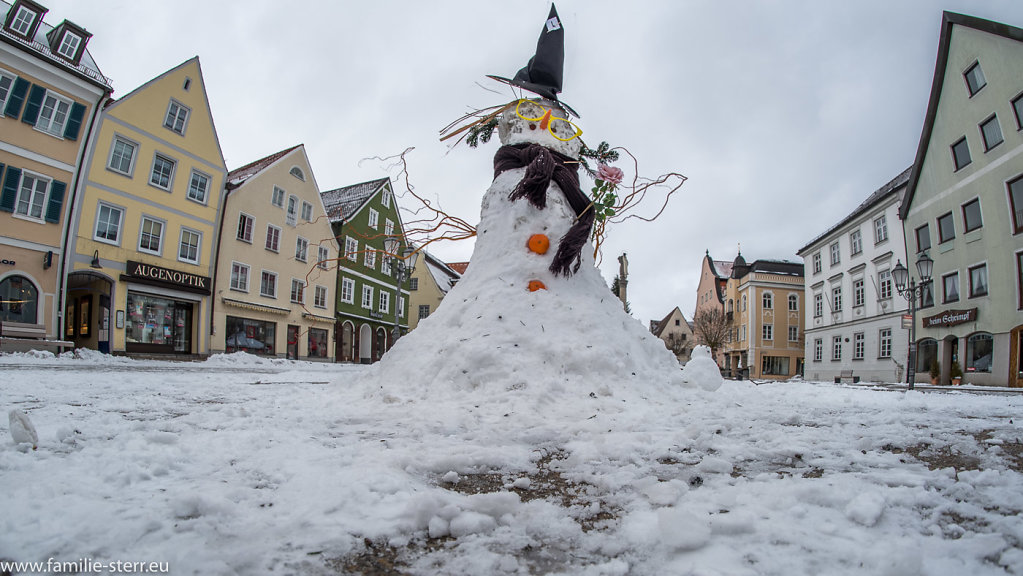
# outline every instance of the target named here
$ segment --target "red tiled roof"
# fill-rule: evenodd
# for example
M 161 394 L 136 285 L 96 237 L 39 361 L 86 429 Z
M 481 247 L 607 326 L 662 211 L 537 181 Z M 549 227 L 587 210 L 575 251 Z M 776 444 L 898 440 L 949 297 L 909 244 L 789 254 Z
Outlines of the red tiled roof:
M 447 266 L 454 270 L 460 274 L 464 274 L 470 262 L 458 262 L 456 263 L 447 263 Z

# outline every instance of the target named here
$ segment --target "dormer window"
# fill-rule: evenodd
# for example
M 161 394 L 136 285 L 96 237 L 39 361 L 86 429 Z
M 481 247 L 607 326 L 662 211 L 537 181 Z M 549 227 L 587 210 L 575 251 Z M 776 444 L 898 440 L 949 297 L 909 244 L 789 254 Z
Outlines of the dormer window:
M 67 30 L 63 36 L 58 49 L 58 53 L 68 59 L 74 60 L 81 42 L 81 38 L 77 35 Z
M 11 30 L 24 37 L 30 39 L 32 34 L 36 28 L 34 25 L 38 18 L 39 14 L 22 5 L 16 7 L 15 16 L 10 25 Z

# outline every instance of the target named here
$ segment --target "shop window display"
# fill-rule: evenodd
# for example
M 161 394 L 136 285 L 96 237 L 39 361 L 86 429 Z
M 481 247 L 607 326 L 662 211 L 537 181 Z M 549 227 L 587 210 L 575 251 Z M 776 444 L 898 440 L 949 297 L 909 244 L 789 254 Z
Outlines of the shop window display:
M 33 324 L 37 323 L 38 291 L 29 279 L 16 275 L 7 277 L 0 282 L 0 321 Z
M 191 323 L 192 304 L 148 295 L 129 292 L 127 296 L 128 319 L 125 327 L 126 341 L 130 351 L 139 351 L 191 353 Z
M 261 355 L 275 355 L 274 345 L 276 330 L 276 323 L 266 322 L 238 317 L 228 316 L 226 320 L 226 341 L 225 352 L 230 353 L 241 351 Z
M 308 332 L 308 356 L 314 358 L 326 358 L 328 354 L 327 346 L 328 332 L 326 329 L 320 329 L 310 328 Z

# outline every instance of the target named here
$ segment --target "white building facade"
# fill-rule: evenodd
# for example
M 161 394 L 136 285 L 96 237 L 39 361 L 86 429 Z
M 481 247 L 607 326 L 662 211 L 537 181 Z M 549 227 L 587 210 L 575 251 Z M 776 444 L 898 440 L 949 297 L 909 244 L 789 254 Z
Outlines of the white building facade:
M 895 289 L 891 271 L 898 261 L 906 262 L 906 246 L 899 217 L 899 206 L 911 172 L 907 170 L 874 192 L 847 217 L 802 248 L 797 254 L 804 259 L 806 304 L 805 325 L 805 379 L 827 381 L 851 374 L 863 381 L 896 382 L 905 381 L 908 359 L 908 329 L 903 328 L 903 316 L 909 309 L 908 303 Z

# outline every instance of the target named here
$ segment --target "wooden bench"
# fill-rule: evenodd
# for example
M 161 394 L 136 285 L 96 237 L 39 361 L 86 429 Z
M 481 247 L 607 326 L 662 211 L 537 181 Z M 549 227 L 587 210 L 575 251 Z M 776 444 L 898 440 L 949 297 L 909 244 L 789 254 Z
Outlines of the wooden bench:
M 853 370 L 841 370 L 839 376 L 835 378 L 835 383 L 858 383 L 861 377 L 853 375 Z
M 42 324 L 32 324 L 16 322 L 5 322 L 0 324 L 0 336 L 11 338 L 46 339 L 46 327 Z

